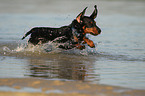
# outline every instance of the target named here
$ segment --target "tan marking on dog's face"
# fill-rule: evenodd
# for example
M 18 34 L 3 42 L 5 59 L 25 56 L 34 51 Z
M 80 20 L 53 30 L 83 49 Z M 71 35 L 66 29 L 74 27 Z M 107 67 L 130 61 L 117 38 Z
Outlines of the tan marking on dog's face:
M 99 33 L 96 27 L 89 28 L 85 28 L 85 25 L 83 28 L 85 34 L 89 33 L 95 36 L 99 34 L 100 34 L 100 31 Z

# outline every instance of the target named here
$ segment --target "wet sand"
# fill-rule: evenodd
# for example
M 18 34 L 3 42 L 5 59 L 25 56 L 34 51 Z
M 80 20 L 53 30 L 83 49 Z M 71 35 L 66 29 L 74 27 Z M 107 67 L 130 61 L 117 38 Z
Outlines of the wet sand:
M 4 79 L 0 79 L 0 96 L 36 96 L 72 96 L 144 96 L 145 92 L 145 90 L 137 90 L 126 88 L 111 86 L 104 85 L 90 84 L 84 82 L 78 81 L 68 81 L 50 80 L 46 80 L 30 78 L 6 78 Z

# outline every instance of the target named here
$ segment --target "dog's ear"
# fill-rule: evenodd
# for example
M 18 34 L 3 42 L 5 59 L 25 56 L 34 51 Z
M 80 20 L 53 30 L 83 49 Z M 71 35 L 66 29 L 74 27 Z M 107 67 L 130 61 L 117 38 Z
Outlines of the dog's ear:
M 94 8 L 95 8 L 93 12 L 90 17 L 94 19 L 97 17 L 98 9 L 97 11 L 97 6 L 95 4 Z
M 81 19 L 84 15 L 87 8 L 87 7 L 77 16 L 76 20 L 80 23 L 81 21 Z

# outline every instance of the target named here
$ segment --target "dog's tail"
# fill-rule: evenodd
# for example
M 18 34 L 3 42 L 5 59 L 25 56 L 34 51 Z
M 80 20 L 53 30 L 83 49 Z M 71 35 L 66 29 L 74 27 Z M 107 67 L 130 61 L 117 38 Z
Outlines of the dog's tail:
M 33 32 L 31 30 L 25 34 L 22 38 L 22 40 L 26 38 L 24 37 L 26 37 Z

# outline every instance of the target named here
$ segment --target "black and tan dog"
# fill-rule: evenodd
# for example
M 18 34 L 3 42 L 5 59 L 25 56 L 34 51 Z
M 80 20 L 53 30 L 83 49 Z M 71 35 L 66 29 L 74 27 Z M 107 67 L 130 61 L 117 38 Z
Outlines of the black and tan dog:
M 97 17 L 98 9 L 97 11 L 97 7 L 95 4 L 95 9 L 91 16 L 84 16 L 85 12 L 87 8 L 87 7 L 78 15 L 76 19 L 74 19 L 70 25 L 61 27 L 59 28 L 41 27 L 37 27 L 33 28 L 28 32 L 25 35 L 22 39 L 22 40 L 30 34 L 32 34 L 31 35 L 28 42 L 34 45 L 36 45 L 46 43 L 49 41 L 53 41 L 59 43 L 60 43 L 59 48 L 66 49 L 73 49 L 71 48 L 83 49 L 85 48 L 84 44 L 87 43 L 87 45 L 91 47 L 92 48 L 96 47 L 95 46 L 92 40 L 88 39 L 86 36 L 87 33 L 91 34 L 95 36 L 101 33 L 101 29 L 97 26 L 95 21 L 93 20 Z M 62 45 L 60 44 L 63 43 Z

